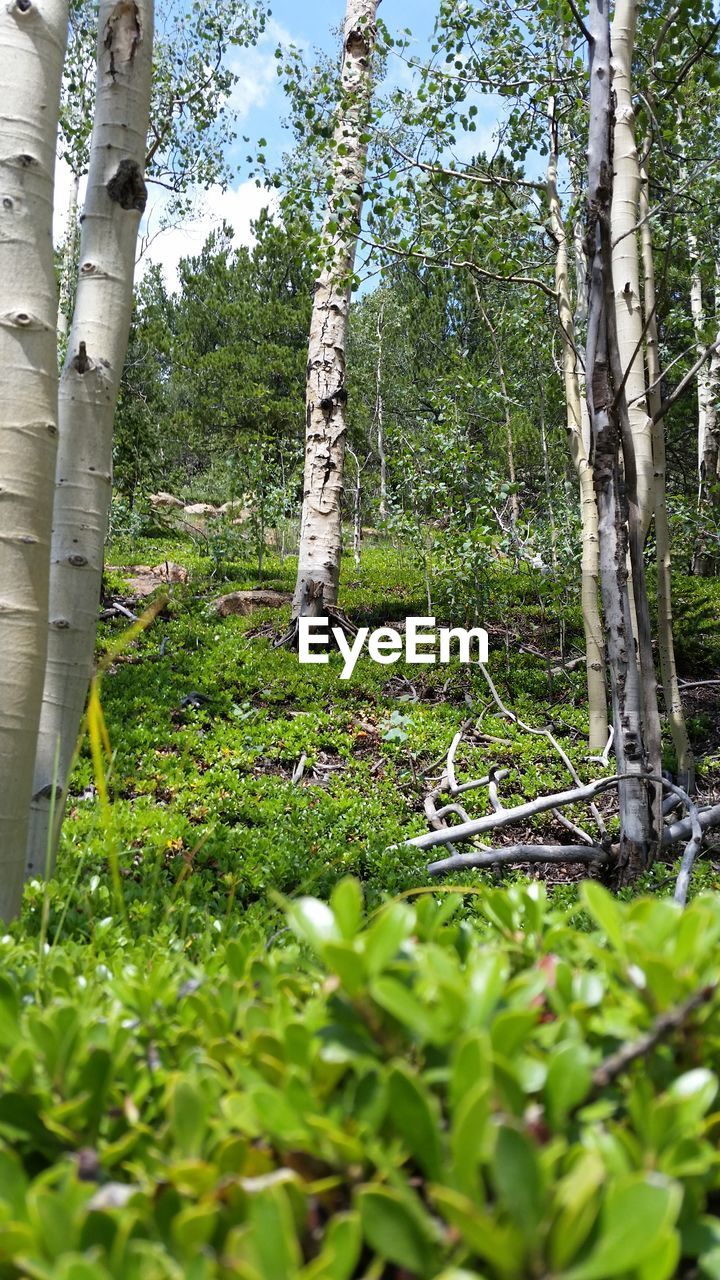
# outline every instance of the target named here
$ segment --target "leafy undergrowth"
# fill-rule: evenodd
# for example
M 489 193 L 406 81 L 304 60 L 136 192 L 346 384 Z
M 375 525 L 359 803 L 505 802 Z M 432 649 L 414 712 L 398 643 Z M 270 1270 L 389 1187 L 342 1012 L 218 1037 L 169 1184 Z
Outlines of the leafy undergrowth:
M 379 666 L 363 655 L 349 681 L 340 680 L 341 655 L 333 653 L 327 666 L 303 666 L 291 650 L 273 648 L 272 638 L 283 634 L 289 613 L 259 610 L 250 617 L 218 618 L 211 603 L 221 593 L 257 584 L 253 565 L 228 565 L 229 581 L 215 583 L 210 564 L 188 542 L 113 547 L 111 563 L 178 561 L 191 570 L 190 584 L 174 586 L 167 610 L 115 661 L 103 681 L 102 702 L 114 755 L 109 780 L 113 808 L 108 816 L 98 806 L 89 751 L 77 765 L 58 878 L 51 886 L 50 901 L 28 893 L 29 927 L 37 927 L 42 904 L 49 909 L 50 934 L 62 917 L 65 930 L 83 932 L 95 916 L 110 910 L 109 855 L 116 859 L 130 916 L 149 926 L 164 910 L 168 895 L 180 888 L 193 907 L 223 917 L 230 908 L 267 916 L 270 891 L 328 893 L 343 874 L 352 873 L 363 882 L 370 901 L 427 883 L 427 858 L 399 843 L 427 829 L 422 802 L 431 778 L 438 778 L 453 735 L 466 725 L 455 763 L 460 780 L 483 776 L 493 764 L 510 770 L 500 793 L 508 805 L 569 784 L 565 767 L 545 738 L 529 736 L 500 714 L 477 667 Z M 562 634 L 568 656 L 581 649 L 580 619 L 571 600 L 555 622 L 543 597 L 543 575 L 496 567 L 490 595 L 491 672 L 506 705 L 532 725 L 549 726 L 584 778 L 602 770 L 587 760 L 584 672 L 552 676 L 542 653 L 557 659 Z M 349 558 L 344 562 L 343 605 L 356 620 L 372 627 L 428 612 L 422 584 L 401 549 L 368 549 L 358 570 Z M 720 751 L 718 721 L 701 706 L 689 725 L 706 757 L 700 794 L 713 795 Z M 296 562 L 269 559 L 262 586 L 291 590 Z M 527 838 L 572 839 L 545 817 L 528 825 Z M 129 625 L 123 617 L 107 624 L 103 641 L 109 645 Z M 550 874 L 559 892 L 581 872 L 555 869 Z M 712 888 L 716 877 L 711 859 L 704 864 L 699 883 Z M 488 800 L 480 791 L 470 807 L 479 814 Z M 304 755 L 303 777 L 295 783 L 292 775 Z M 113 575 L 110 587 L 121 591 L 123 578 Z M 646 887 L 668 874 L 661 866 Z
M 272 939 L 238 915 L 183 937 L 168 924 L 145 937 L 111 921 L 96 921 L 90 942 L 62 941 L 51 947 L 3 938 L 0 1001 L 3 1092 L 0 1102 L 0 1274 L 51 1280 L 203 1280 L 218 1276 L 265 1280 L 438 1277 L 670 1280 L 672 1276 L 720 1276 L 719 968 L 720 903 L 715 895 L 698 897 L 683 916 L 670 901 L 617 902 L 597 884 L 582 888 L 582 920 L 548 903 L 540 884 L 476 890 L 476 925 L 459 916 L 457 893 L 390 903 L 367 919 L 356 880 L 338 883 L 329 904 L 304 896 L 286 908 L 290 932 Z M 611 1055 L 630 1046 L 639 1052 L 618 1064 Z
M 619 903 L 599 885 L 551 869 L 545 884 L 513 872 L 502 883 L 471 872 L 427 893 L 426 859 L 401 842 L 427 828 L 421 801 L 460 726 L 465 730 L 455 763 L 460 779 L 478 777 L 495 763 L 511 770 L 500 791 L 507 804 L 568 783 L 564 766 L 545 739 L 529 736 L 500 715 L 480 672 L 468 667 L 379 667 L 364 657 L 346 683 L 335 653 L 327 666 L 301 667 L 294 652 L 271 647 L 288 618 L 272 611 L 220 621 L 210 603 L 219 593 L 256 584 L 250 565 L 232 565 L 222 585 L 187 543 L 116 547 L 113 563 L 179 561 L 192 571 L 158 619 L 113 658 L 102 682 L 102 703 L 113 753 L 108 772 L 109 805 L 100 804 L 88 753 L 79 758 L 56 878 L 29 887 L 22 920 L 0 942 L 0 1277 L 45 1280 L 195 1280 L 236 1276 L 248 1280 L 406 1280 L 410 1277 L 584 1280 L 720 1277 L 720 1098 L 719 897 L 700 892 L 683 916 L 667 898 L 674 870 L 660 864 L 642 887 L 662 896 Z M 586 760 L 582 673 L 551 675 L 562 637 L 570 654 L 580 646 L 578 610 L 568 601 L 557 624 L 542 597 L 543 581 L 497 568 L 490 593 L 491 671 L 506 704 L 533 725 L 549 725 L 584 778 L 600 767 Z M 427 611 L 422 585 L 396 548 L 378 548 L 345 569 L 343 604 L 356 619 L 375 626 Z M 706 702 L 691 725 L 704 756 L 701 784 L 708 796 L 717 785 L 718 717 Z M 295 564 L 270 559 L 262 585 L 290 590 Z M 695 891 L 715 887 L 712 853 L 697 868 Z M 101 640 L 111 653 L 128 623 L 109 621 Z M 543 818 L 524 834 L 568 836 Z M 122 578 L 112 575 L 108 592 L 122 594 Z M 646 1035 L 636 1054 L 612 1059 Z M 693 609 L 687 645 L 698 644 Z M 696 605 L 711 594 L 687 588 Z

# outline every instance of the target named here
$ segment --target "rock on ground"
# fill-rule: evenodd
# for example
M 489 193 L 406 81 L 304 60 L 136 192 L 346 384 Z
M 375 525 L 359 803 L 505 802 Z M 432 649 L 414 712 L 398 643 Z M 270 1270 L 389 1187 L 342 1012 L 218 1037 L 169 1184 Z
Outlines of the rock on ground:
M 290 593 L 280 592 L 269 589 L 258 589 L 256 590 L 238 591 L 230 593 L 215 600 L 213 604 L 219 616 L 224 617 L 235 615 L 245 616 L 260 608 L 278 609 L 286 607 L 291 603 L 292 597 Z

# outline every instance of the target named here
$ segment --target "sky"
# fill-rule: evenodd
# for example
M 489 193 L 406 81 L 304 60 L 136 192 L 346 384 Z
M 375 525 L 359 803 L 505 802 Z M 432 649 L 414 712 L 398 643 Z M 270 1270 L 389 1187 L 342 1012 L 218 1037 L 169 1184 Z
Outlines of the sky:
M 272 197 L 250 178 L 246 157 L 259 137 L 267 139 L 269 161 L 279 161 L 290 137 L 281 128 L 286 109 L 275 56 L 276 45 L 293 43 L 309 54 L 316 48 L 332 54 L 337 48 L 337 31 L 344 17 L 345 0 L 322 0 L 317 4 L 286 0 L 271 0 L 271 13 L 265 33 L 253 48 L 234 51 L 230 64 L 239 78 L 231 102 L 237 116 L 238 143 L 228 149 L 228 159 L 238 172 L 227 192 L 218 187 L 197 195 L 195 215 L 178 227 L 158 232 L 164 198 L 160 189 L 151 189 L 147 215 L 141 231 L 141 243 L 148 242 L 137 267 L 140 274 L 151 263 L 161 264 L 168 289 L 177 288 L 177 266 L 183 257 L 199 253 L 209 233 L 225 220 L 234 228 L 236 244 L 252 244 L 251 224 Z M 391 34 L 409 27 L 414 35 L 410 52 L 425 58 L 437 8 L 437 0 L 382 0 L 379 14 Z M 56 177 L 57 186 L 55 239 L 60 244 L 65 232 L 71 184 L 70 173 L 60 163 Z M 487 144 L 497 115 L 497 105 L 487 101 L 478 118 L 480 127 L 474 138 L 476 147 Z M 410 73 L 401 62 L 389 63 L 389 75 L 408 82 Z M 251 146 L 242 141 L 242 134 L 250 137 Z

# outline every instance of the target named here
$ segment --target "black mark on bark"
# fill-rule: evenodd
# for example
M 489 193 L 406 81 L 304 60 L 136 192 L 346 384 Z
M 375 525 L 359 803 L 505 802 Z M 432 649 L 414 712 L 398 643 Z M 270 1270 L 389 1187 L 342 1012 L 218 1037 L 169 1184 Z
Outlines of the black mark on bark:
M 124 159 L 120 164 L 116 173 L 107 184 L 107 192 L 113 202 L 119 203 L 124 210 L 136 210 L 143 213 L 147 202 L 147 188 L 139 165 L 134 160 Z

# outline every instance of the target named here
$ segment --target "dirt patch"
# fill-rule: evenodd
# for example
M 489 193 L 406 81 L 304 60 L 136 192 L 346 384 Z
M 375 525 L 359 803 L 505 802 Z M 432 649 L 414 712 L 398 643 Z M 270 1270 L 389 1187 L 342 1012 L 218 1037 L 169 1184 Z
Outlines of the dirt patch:
M 107 566 L 107 571 L 119 574 L 127 579 L 128 594 L 130 598 L 142 599 L 147 598 L 162 586 L 187 583 L 189 579 L 188 570 L 175 562 L 167 561 L 155 566 L 138 565 L 128 566 Z

